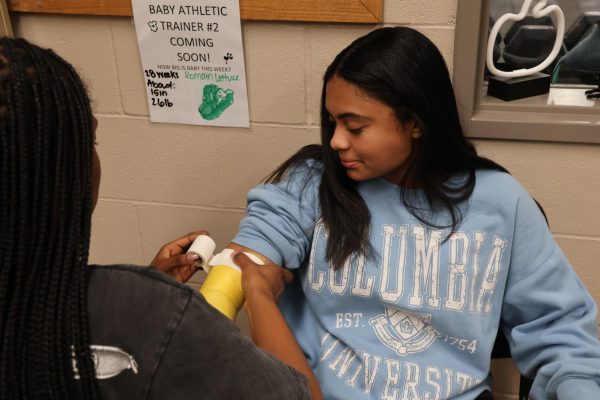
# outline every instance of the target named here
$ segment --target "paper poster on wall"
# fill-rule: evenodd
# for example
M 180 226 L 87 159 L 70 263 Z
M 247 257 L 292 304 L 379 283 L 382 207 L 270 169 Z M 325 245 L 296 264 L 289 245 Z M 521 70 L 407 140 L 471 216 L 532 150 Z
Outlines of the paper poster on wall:
M 133 13 L 143 68 L 144 80 L 147 90 L 151 121 L 216 126 L 249 127 L 248 103 L 239 6 L 239 0 L 204 0 L 162 1 L 132 0 Z

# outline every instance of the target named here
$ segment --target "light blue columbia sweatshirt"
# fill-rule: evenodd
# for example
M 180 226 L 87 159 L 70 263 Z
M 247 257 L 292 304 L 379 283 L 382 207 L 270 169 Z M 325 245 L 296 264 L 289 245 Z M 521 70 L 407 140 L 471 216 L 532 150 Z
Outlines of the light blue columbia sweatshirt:
M 246 213 L 234 242 L 259 252 L 275 262 L 297 272 L 296 286 L 287 288 L 281 301 L 282 310 L 316 375 L 326 399 L 473 399 L 491 386 L 490 357 L 499 323 L 509 340 L 513 357 L 524 375 L 536 378 L 530 395 L 535 399 L 600 399 L 600 343 L 597 338 L 596 305 L 552 237 L 542 215 L 529 194 L 508 174 L 495 171 L 478 171 L 475 189 L 468 203 L 463 205 L 464 219 L 448 239 L 449 230 L 430 227 L 411 215 L 401 201 L 398 186 L 379 178 L 359 183 L 358 188 L 371 213 L 370 242 L 375 252 L 374 257 L 355 256 L 335 271 L 326 259 L 327 232 L 320 219 L 318 192 L 321 164 L 309 161 L 288 174 L 287 179 L 279 184 L 262 185 L 250 191 Z M 438 215 L 437 223 L 448 216 Z

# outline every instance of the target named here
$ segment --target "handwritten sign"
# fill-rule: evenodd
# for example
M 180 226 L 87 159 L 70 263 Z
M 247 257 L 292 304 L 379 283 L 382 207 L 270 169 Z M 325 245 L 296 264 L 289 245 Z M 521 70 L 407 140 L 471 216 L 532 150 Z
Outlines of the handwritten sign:
M 212 0 L 162 1 L 132 0 L 132 7 L 147 90 L 151 121 L 218 126 L 249 127 L 248 105 L 240 19 L 239 0 Z

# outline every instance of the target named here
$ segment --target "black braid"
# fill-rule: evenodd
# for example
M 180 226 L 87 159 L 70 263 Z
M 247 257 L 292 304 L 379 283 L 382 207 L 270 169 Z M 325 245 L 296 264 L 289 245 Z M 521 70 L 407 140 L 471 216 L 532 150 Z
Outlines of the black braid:
M 85 272 L 88 259 L 92 203 L 92 164 L 93 136 L 91 108 L 85 88 L 73 67 L 50 50 L 42 49 L 22 39 L 0 38 L 0 399 L 100 399 L 91 355 L 87 305 L 87 286 Z

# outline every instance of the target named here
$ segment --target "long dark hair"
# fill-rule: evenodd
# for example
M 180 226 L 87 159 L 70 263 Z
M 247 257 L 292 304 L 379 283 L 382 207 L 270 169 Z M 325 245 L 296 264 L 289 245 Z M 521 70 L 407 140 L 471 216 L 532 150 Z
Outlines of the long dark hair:
M 94 399 L 99 397 L 90 350 L 85 271 L 88 259 L 92 202 L 92 165 L 93 143 L 92 113 L 85 88 L 73 67 L 50 50 L 42 49 L 22 39 L 0 38 L 0 399 Z
M 325 72 L 321 100 L 321 146 L 313 145 L 306 146 L 279 167 L 267 178 L 267 182 L 277 182 L 282 179 L 288 169 L 304 159 L 311 158 L 322 160 L 324 168 L 319 191 L 321 214 L 328 231 L 327 257 L 337 268 L 352 254 L 370 254 L 369 240 L 370 214 L 367 206 L 357 190 L 357 183 L 348 177 L 336 153 L 329 145 L 335 129 L 335 123 L 331 121 L 325 106 L 327 84 L 335 75 L 358 87 L 367 94 L 392 108 L 399 122 L 413 122 L 422 132 L 422 137 L 414 141 L 409 168 L 399 188 L 404 205 L 419 220 L 433 227 L 451 227 L 452 233 L 463 218 L 459 205 L 469 198 L 475 187 L 475 170 L 481 168 L 507 171 L 491 160 L 478 156 L 475 147 L 466 139 L 461 125 L 448 69 L 440 52 L 430 40 L 417 31 L 406 27 L 388 27 L 375 30 L 356 40 L 336 56 Z M 435 221 L 435 215 L 446 209 L 451 218 L 447 225 Z M 416 186 L 422 190 L 417 198 L 414 191 L 403 190 L 401 186 Z M 466 175 L 464 180 L 450 183 L 448 179 L 459 174 Z

